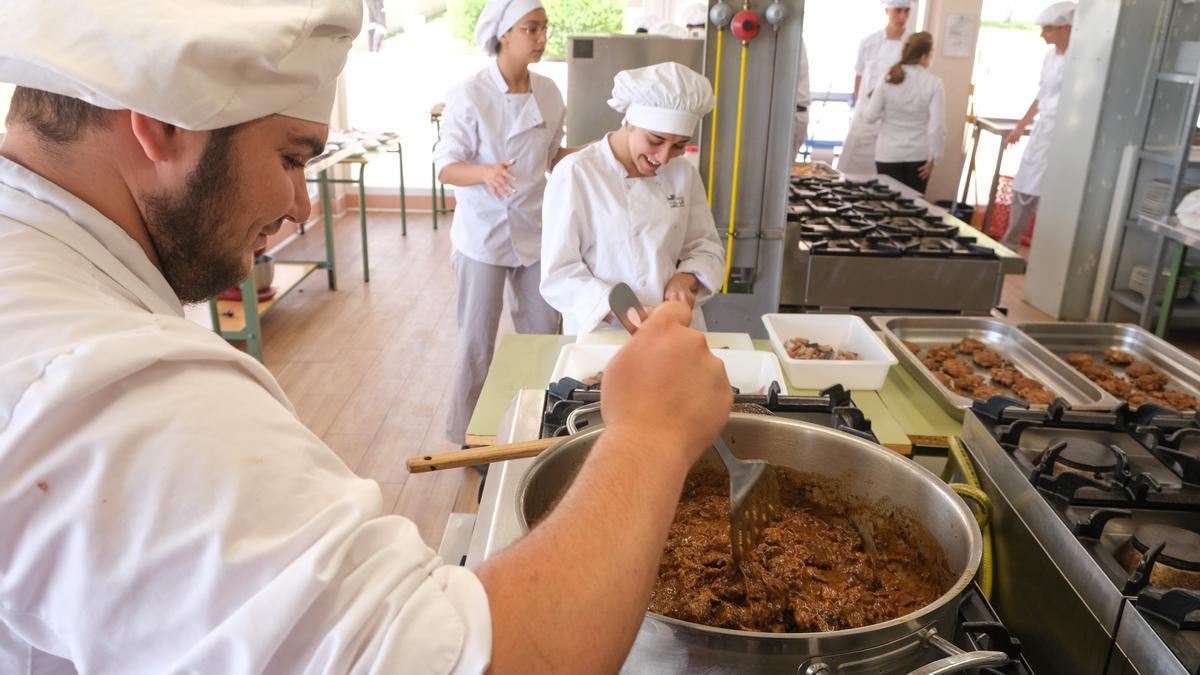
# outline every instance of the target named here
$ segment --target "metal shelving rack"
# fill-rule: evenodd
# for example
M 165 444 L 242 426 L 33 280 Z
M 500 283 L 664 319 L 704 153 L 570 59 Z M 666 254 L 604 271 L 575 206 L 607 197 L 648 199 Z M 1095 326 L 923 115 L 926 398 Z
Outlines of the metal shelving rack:
M 1189 171 L 1200 169 L 1200 157 L 1192 157 L 1199 150 L 1193 145 L 1200 108 L 1200 42 L 1200 13 L 1188 0 L 1174 0 L 1159 31 L 1152 70 L 1155 75 L 1141 106 L 1149 112 L 1137 158 L 1134 186 L 1127 204 L 1116 247 L 1119 256 L 1128 242 L 1128 233 L 1132 230 L 1148 235 L 1154 242 L 1148 293 L 1143 294 L 1126 287 L 1119 274 L 1122 265 L 1114 264 L 1108 280 L 1108 311 L 1114 304 L 1137 313 L 1139 325 L 1149 330 L 1153 321 L 1156 334 L 1163 336 L 1173 322 L 1200 325 L 1200 302 L 1175 298 L 1189 249 L 1200 244 L 1200 232 L 1181 227 L 1173 216 L 1180 201 Z M 1148 191 L 1157 188 L 1157 208 L 1147 204 Z M 1160 288 L 1164 290 L 1163 302 L 1154 301 Z

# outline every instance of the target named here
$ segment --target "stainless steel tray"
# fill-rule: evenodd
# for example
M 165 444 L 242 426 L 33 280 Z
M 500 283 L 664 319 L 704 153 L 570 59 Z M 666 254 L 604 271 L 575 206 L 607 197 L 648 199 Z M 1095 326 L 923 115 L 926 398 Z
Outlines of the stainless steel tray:
M 1130 353 L 1140 362 L 1147 363 L 1170 378 L 1167 388 L 1181 390 L 1200 399 L 1200 361 L 1137 325 L 1108 323 L 1032 322 L 1020 324 L 1019 329 L 1060 357 L 1069 352 L 1081 352 L 1097 357 L 1097 362 L 1103 362 L 1098 356 L 1110 347 Z M 1113 367 L 1119 374 L 1121 368 Z
M 997 320 L 982 317 L 896 316 L 872 316 L 874 324 L 881 329 L 889 346 L 897 355 L 901 363 L 943 407 L 950 415 L 961 420 L 965 411 L 971 407 L 973 399 L 957 394 L 942 384 L 902 342 L 906 340 L 919 346 L 923 352 L 931 347 L 951 344 L 967 337 L 978 339 L 1013 364 L 1026 375 L 1041 382 L 1075 408 L 1087 410 L 1110 410 L 1121 403 L 1016 327 Z

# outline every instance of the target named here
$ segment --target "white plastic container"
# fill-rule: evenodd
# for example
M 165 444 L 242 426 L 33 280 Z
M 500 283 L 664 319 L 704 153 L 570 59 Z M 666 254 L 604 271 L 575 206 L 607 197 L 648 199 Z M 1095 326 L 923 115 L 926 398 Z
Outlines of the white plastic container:
M 862 319 L 851 315 L 803 314 L 765 314 L 762 318 L 772 345 L 793 388 L 800 389 L 820 389 L 839 384 L 849 390 L 878 390 L 884 385 L 889 369 L 899 361 Z M 791 359 L 784 346 L 787 340 L 800 337 L 842 350 L 855 352 L 860 359 L 853 361 Z
M 747 351 L 720 349 L 711 352 L 725 363 L 726 372 L 731 384 L 744 394 L 754 393 L 760 389 L 766 390 L 772 382 L 778 382 L 781 388 L 786 389 L 786 382 L 778 360 L 773 353 L 762 351 Z M 588 344 L 575 344 L 564 345 L 561 350 L 550 379 L 551 384 L 564 377 L 582 380 L 602 371 L 619 349 L 620 345 Z

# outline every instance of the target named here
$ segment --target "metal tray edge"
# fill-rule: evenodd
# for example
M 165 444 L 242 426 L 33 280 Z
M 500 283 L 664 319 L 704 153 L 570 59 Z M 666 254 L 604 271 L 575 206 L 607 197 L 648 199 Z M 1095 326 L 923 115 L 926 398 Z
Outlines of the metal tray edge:
M 1028 341 L 1032 355 L 1049 365 L 1055 365 L 1075 373 L 1072 367 L 1043 345 L 1021 330 L 1019 326 L 1006 323 L 993 317 L 959 317 L 935 315 L 873 315 L 870 320 L 883 333 L 890 347 L 909 371 L 920 381 L 927 392 L 936 398 L 951 415 L 961 420 L 965 410 L 971 407 L 973 400 L 962 397 L 945 388 L 903 344 L 902 340 L 892 330 L 889 324 L 894 321 L 927 319 L 943 321 L 961 320 L 965 323 L 985 321 L 1002 324 Z M 1109 411 L 1123 403 L 1087 380 L 1085 384 L 1093 392 L 1099 395 L 1097 402 L 1073 406 L 1077 410 Z

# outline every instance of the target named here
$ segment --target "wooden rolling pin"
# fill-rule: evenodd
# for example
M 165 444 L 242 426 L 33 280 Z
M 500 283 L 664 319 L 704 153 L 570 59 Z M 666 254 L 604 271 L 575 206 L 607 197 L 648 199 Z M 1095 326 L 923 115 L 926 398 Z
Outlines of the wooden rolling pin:
M 499 462 L 536 456 L 550 447 L 570 437 L 552 437 L 529 441 L 489 446 L 438 454 L 413 457 L 406 462 L 410 473 L 427 472 Z

